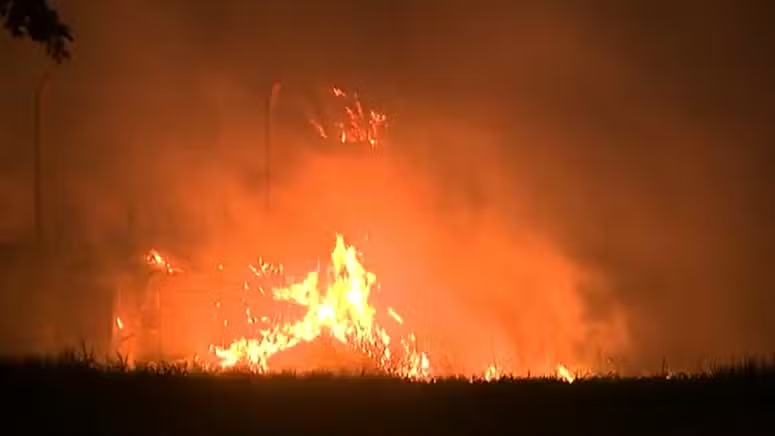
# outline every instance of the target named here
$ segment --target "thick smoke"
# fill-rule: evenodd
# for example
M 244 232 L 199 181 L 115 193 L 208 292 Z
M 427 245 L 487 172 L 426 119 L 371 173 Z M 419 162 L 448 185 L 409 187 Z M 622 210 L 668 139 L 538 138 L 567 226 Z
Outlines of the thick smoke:
M 501 2 L 295 2 L 291 4 L 231 0 L 219 2 L 62 2 L 60 8 L 77 33 L 73 62 L 53 70 L 43 98 L 46 238 L 57 247 L 52 259 L 35 265 L 47 274 L 27 274 L 32 257 L 10 248 L 16 273 L 4 275 L 2 345 L 8 351 L 48 350 L 85 338 L 98 340 L 109 327 L 112 289 L 127 260 L 154 246 L 201 264 L 264 255 L 294 262 L 326 254 L 336 230 L 356 241 L 383 282 L 384 295 L 402 311 L 438 357 L 456 369 L 478 370 L 494 359 L 522 370 L 563 361 L 628 370 L 657 369 L 663 358 L 680 368 L 772 349 L 768 265 L 773 257 L 767 147 L 774 138 L 766 116 L 773 110 L 772 63 L 764 55 L 771 40 L 761 12 L 749 6 L 711 7 L 701 2 L 668 3 L 599 1 L 555 6 Z M 0 187 L 2 241 L 17 248 L 32 238 L 30 189 L 33 95 L 46 65 L 33 45 L 2 38 L 2 171 Z M 376 153 L 323 152 L 313 147 L 291 118 L 323 87 L 335 84 L 358 89 L 387 112 L 392 123 L 388 143 Z M 267 92 L 275 80 L 282 81 L 281 105 L 288 117 L 275 123 L 272 153 L 272 213 L 264 209 L 264 136 Z M 101 277 L 97 286 L 82 277 Z

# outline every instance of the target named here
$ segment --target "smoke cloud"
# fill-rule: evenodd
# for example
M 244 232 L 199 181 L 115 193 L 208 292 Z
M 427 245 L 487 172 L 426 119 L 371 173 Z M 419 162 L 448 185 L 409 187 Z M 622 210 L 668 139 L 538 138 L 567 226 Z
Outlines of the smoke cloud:
M 47 64 L 34 45 L 0 37 L 3 62 L 0 137 L 0 236 L 9 265 L 2 286 L 2 351 L 12 352 L 50 350 L 84 338 L 97 341 L 109 334 L 114 287 L 127 273 L 125 264 L 153 246 L 198 265 L 263 255 L 299 264 L 327 253 L 338 231 L 357 244 L 382 282 L 381 297 L 398 307 L 440 361 L 455 370 L 478 371 L 495 359 L 522 371 L 562 361 L 625 371 L 657 370 L 663 359 L 680 368 L 773 350 L 769 265 L 775 253 L 770 165 L 773 61 L 764 56 L 773 39 L 761 8 L 747 5 L 655 2 L 465 2 L 266 2 L 222 1 L 61 2 L 59 8 L 76 33 L 73 62 L 52 69 L 42 97 L 45 235 L 54 253 L 44 263 L 25 248 L 32 239 L 31 158 L 34 95 Z M 379 150 L 321 150 L 301 116 L 332 85 L 358 90 L 390 117 L 389 137 Z M 279 112 L 273 125 L 271 213 L 265 212 L 265 130 L 267 94 L 275 80 L 282 83 Z

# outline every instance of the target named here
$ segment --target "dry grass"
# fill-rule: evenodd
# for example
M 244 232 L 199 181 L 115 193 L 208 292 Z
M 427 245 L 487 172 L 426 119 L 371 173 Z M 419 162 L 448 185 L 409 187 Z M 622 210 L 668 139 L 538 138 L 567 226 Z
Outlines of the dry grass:
M 193 435 L 248 434 L 402 434 L 503 434 L 504 428 L 513 434 L 774 434 L 768 405 L 775 404 L 775 366 L 768 361 L 750 359 L 702 373 L 632 378 L 612 376 L 583 378 L 571 384 L 552 379 L 503 379 L 491 382 L 449 377 L 422 384 L 380 374 L 333 374 L 329 373 L 256 375 L 239 370 L 215 374 L 200 366 L 183 364 L 153 364 L 132 368 L 120 357 L 101 363 L 93 354 L 81 349 L 52 358 L 18 359 L 0 361 L 0 377 L 5 397 L 17 399 L 5 407 L 7 425 L 25 425 L 25 434 L 178 434 Z

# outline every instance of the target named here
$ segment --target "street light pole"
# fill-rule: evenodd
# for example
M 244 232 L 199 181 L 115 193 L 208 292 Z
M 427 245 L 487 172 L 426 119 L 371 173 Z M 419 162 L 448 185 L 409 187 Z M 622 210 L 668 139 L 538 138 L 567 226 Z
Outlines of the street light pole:
M 36 88 L 34 104 L 34 122 L 33 167 L 33 182 L 35 239 L 37 247 L 40 248 L 43 242 L 43 203 L 42 164 L 42 100 L 45 89 L 50 77 L 51 68 L 47 68 L 44 72 L 39 81 Z
M 271 89 L 268 101 L 267 102 L 265 134 L 265 153 L 264 160 L 265 170 L 264 174 L 265 178 L 265 208 L 268 213 L 270 211 L 271 201 L 271 179 L 272 175 L 271 168 L 271 159 L 272 155 L 271 151 L 272 141 L 272 133 L 273 115 L 275 107 L 279 98 L 280 88 L 281 87 L 280 82 L 274 82 Z

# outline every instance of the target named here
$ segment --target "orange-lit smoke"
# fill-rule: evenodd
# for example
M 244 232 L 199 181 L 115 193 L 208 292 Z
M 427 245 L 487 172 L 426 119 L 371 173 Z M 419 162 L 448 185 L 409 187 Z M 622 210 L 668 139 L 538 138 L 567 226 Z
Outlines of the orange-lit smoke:
M 269 309 L 265 312 L 251 308 L 247 319 L 256 322 L 254 316 L 276 319 L 253 333 L 216 346 L 213 351 L 229 366 L 245 361 L 264 370 L 272 355 L 318 337 L 324 329 L 346 344 L 352 336 L 337 334 L 338 326 L 359 326 L 355 318 L 328 318 L 322 315 L 332 288 L 319 294 L 318 275 L 304 277 L 320 254 L 328 250 L 333 232 L 343 232 L 363 254 L 369 272 L 379 277 L 380 289 L 369 301 L 372 306 L 393 319 L 398 326 L 406 325 L 408 337 L 416 338 L 416 349 L 427 354 L 433 374 L 491 375 L 494 367 L 499 375 L 554 374 L 568 380 L 572 372 L 609 371 L 607 358 L 625 350 L 628 332 L 621 311 L 613 310 L 602 318 L 588 316 L 584 291 L 598 284 L 596 275 L 571 262 L 531 218 L 529 205 L 519 205 L 519 216 L 509 220 L 508 210 L 490 200 L 478 208 L 458 198 L 465 184 L 452 184 L 423 173 L 421 166 L 379 148 L 356 151 L 343 147 L 340 153 L 322 154 L 313 151 L 302 153 L 301 163 L 273 187 L 271 210 L 265 211 L 257 191 L 239 191 L 217 184 L 228 197 L 227 205 L 234 211 L 229 220 L 207 227 L 208 241 L 184 255 L 211 269 L 245 268 L 255 256 L 266 256 L 302 266 L 294 286 L 252 291 L 300 303 L 308 310 L 280 323 Z M 189 318 L 188 326 L 168 339 L 181 356 L 206 344 L 214 312 L 212 302 L 218 284 L 204 273 L 167 286 L 161 292 L 181 294 L 176 305 L 184 310 L 167 312 L 168 318 Z M 474 174 L 474 181 L 481 185 L 481 195 L 490 199 L 505 198 L 497 164 L 488 160 L 488 175 Z M 179 270 L 154 250 L 147 258 L 152 267 L 169 274 Z M 460 132 L 458 141 L 481 141 L 480 150 L 486 150 L 486 137 Z M 368 341 L 382 341 L 388 332 L 368 326 Z M 246 317 L 236 312 L 222 321 L 229 324 Z M 287 137 L 278 136 L 279 147 L 295 146 Z M 194 189 L 189 202 L 208 193 Z M 186 297 L 184 292 L 198 289 L 201 297 Z M 410 367 L 404 372 L 417 373 L 418 367 Z M 366 135 L 362 143 L 375 145 Z M 425 354 L 412 364 L 422 364 Z M 373 284 L 358 286 L 365 291 Z

